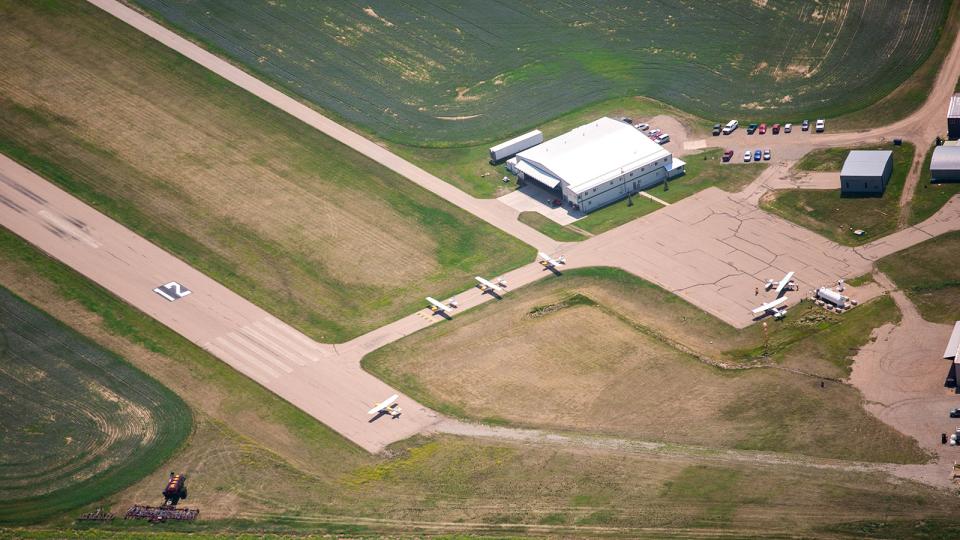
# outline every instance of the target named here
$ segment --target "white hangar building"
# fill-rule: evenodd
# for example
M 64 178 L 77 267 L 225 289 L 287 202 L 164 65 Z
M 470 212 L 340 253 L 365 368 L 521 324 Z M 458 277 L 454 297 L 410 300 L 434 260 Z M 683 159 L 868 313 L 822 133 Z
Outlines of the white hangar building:
M 650 188 L 683 173 L 685 163 L 673 157 L 670 152 L 627 123 L 603 117 L 518 154 L 512 166 L 522 181 L 534 181 L 561 196 L 565 205 L 576 206 L 583 212 L 590 212 L 624 198 L 629 194 Z

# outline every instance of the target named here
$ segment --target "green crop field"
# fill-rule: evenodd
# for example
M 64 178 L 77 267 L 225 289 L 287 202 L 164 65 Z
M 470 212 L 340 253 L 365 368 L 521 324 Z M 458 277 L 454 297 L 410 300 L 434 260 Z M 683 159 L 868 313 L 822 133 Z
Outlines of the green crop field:
M 378 1 L 366 3 L 319 3 L 308 0 L 237 2 L 222 0 L 135 0 L 138 5 L 246 67 L 333 114 L 389 140 L 414 145 L 460 145 L 503 137 L 586 105 L 614 97 L 640 95 L 652 97 L 704 117 L 781 117 L 801 111 L 808 115 L 833 116 L 861 108 L 885 96 L 922 64 L 936 43 L 948 8 L 944 2 L 855 1 L 795 2 L 784 0 L 715 2 L 703 5 L 680 0 L 635 2 L 588 0 L 574 5 L 542 1 L 416 4 Z
M 420 308 L 425 292 L 441 298 L 469 287 L 474 274 L 496 275 L 534 259 L 534 250 L 191 62 L 86 2 L 52 0 L 42 3 L 0 1 L 0 150 L 278 317 L 322 342 L 340 342 Z
M 856 147 L 859 149 L 880 149 L 893 151 L 893 171 L 882 197 L 842 197 L 840 189 L 828 190 L 812 190 L 802 189 L 778 190 L 767 194 L 761 201 L 762 208 L 844 245 L 861 245 L 896 231 L 898 220 L 901 210 L 899 201 L 907 175 L 912 164 L 915 148 L 908 142 L 900 146 L 884 145 Z M 802 170 L 839 172 L 850 148 L 832 148 L 812 151 L 798 162 L 797 167 Z M 859 237 L 852 232 L 859 229 L 867 232 Z
M 0 434 L 0 523 L 33 521 L 76 508 L 127 487 L 160 466 L 184 442 L 192 427 L 192 414 L 184 402 L 169 390 L 122 359 L 96 345 L 0 286 Z

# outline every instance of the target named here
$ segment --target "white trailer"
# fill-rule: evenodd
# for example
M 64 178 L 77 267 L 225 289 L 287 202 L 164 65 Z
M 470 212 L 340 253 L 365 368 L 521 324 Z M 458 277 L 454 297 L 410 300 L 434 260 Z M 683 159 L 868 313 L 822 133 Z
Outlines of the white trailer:
M 825 287 L 822 287 L 816 290 L 816 294 L 817 298 L 834 305 L 838 308 L 845 309 L 848 299 L 838 292 Z
M 503 160 L 543 142 L 543 134 L 540 130 L 535 130 L 499 144 L 489 149 L 491 161 L 498 162 Z

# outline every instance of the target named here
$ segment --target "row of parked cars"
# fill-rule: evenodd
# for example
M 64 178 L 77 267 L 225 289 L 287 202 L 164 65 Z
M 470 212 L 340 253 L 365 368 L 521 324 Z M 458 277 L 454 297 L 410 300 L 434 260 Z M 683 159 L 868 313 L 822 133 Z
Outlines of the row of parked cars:
M 729 135 L 739 127 L 739 122 L 736 120 L 731 120 L 725 125 L 715 124 L 711 133 L 715 136 L 722 134 Z M 766 134 L 768 127 L 766 123 L 750 123 L 747 128 L 747 134 L 751 135 L 758 131 L 761 134 Z M 793 123 L 787 123 L 782 126 L 778 122 L 769 126 L 773 134 L 779 134 L 782 128 L 784 133 L 791 133 L 793 128 Z M 825 131 L 825 119 L 818 119 L 815 123 L 815 131 L 819 133 Z M 810 120 L 802 120 L 801 125 L 801 131 L 809 131 L 810 127 Z
M 754 151 L 746 150 L 743 155 L 743 162 L 747 163 L 753 161 L 769 161 L 772 156 L 770 149 L 763 150 L 757 149 Z M 722 160 L 725 162 L 729 162 L 734 157 L 734 150 L 728 150 L 723 153 Z
M 668 143 L 670 140 L 670 136 L 658 128 L 651 129 L 648 123 L 641 123 L 633 124 L 631 118 L 624 117 L 619 119 L 628 124 L 632 124 L 637 129 L 642 132 L 655 142 L 661 145 Z

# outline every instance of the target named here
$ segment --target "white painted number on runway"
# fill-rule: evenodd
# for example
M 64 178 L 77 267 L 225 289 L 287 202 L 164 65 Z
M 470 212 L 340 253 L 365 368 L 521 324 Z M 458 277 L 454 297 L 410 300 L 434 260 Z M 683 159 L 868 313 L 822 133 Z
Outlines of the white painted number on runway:
M 176 282 L 170 282 L 152 290 L 167 300 L 172 302 L 191 294 L 191 291 L 182 285 Z

